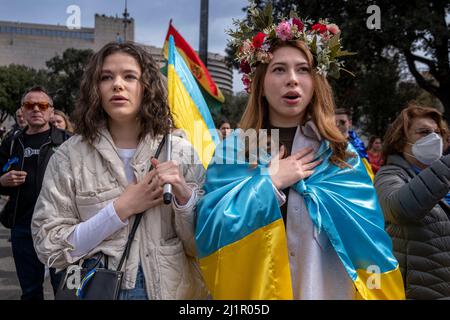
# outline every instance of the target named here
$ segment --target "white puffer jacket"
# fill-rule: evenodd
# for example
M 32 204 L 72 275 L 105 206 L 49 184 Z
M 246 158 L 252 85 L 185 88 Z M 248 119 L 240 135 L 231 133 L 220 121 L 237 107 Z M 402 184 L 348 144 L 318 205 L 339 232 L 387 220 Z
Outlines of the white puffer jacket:
M 32 222 L 32 232 L 36 251 L 40 260 L 48 266 L 63 269 L 76 262 L 70 255 L 70 251 L 74 249 L 67 239 L 78 224 L 89 219 L 112 201 L 120 196 L 128 184 L 123 164 L 118 155 L 109 131 L 102 128 L 100 139 L 93 145 L 81 140 L 81 136 L 74 136 L 61 146 L 51 159 L 46 171 L 41 192 L 36 204 Z M 204 181 L 204 169 L 188 141 L 175 136 L 172 140 L 172 159 L 179 163 L 186 181 L 196 194 L 196 200 L 192 206 L 183 209 L 163 205 L 146 211 L 138 228 L 124 271 L 123 289 L 134 288 L 139 263 L 141 263 L 146 283 L 147 294 L 153 299 L 201 299 L 207 297 L 207 291 L 197 264 L 194 234 L 195 216 L 195 205 L 201 195 L 201 187 Z M 134 220 L 133 215 L 127 226 L 106 239 L 98 246 L 81 258 L 88 259 L 100 251 L 109 256 L 109 269 L 116 269 L 123 251 Z M 154 155 L 162 137 L 153 139 L 148 135 L 138 146 L 131 164 L 138 182 L 143 179 L 150 166 L 150 159 Z M 159 159 L 165 159 L 164 147 Z

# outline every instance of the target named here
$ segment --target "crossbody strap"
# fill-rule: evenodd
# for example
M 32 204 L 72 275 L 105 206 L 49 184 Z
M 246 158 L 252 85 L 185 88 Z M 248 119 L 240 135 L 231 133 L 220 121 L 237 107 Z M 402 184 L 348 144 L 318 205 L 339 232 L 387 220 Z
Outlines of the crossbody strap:
M 128 238 L 125 249 L 123 253 L 117 269 L 117 271 L 121 271 L 123 265 L 126 259 L 128 258 L 131 246 L 133 240 L 139 224 L 142 218 L 142 216 L 144 212 L 143 212 L 141 213 L 140 213 L 135 216 L 135 220 Z M 160 143 L 154 156 L 155 160 L 156 159 L 158 158 L 163 146 L 165 142 L 166 137 L 164 134 L 163 138 Z M 153 165 L 151 163 L 149 170 L 150 172 L 153 168 Z

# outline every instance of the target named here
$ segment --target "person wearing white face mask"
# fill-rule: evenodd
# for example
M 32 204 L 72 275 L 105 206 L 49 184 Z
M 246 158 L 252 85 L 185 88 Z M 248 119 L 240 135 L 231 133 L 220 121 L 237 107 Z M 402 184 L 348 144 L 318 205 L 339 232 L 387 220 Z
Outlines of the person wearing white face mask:
M 407 143 L 412 146 L 412 155 L 404 151 L 407 155 L 412 157 L 416 159 L 422 164 L 426 165 L 426 166 L 430 165 L 441 157 L 443 152 L 443 142 L 442 137 L 431 129 L 424 128 L 415 133 L 420 135 L 427 134 L 427 135 L 421 138 L 414 143 Z M 430 121 L 430 119 L 423 119 L 426 120 Z
M 380 204 L 384 212 L 387 231 L 393 239 L 394 253 L 399 262 L 404 282 L 407 299 L 438 299 L 450 297 L 450 219 L 450 155 L 443 156 L 443 141 L 442 137 L 446 137 L 448 129 L 440 112 L 433 108 L 428 108 L 412 104 L 403 110 L 387 131 L 384 139 L 383 152 L 386 163 L 378 172 L 375 178 L 375 184 Z

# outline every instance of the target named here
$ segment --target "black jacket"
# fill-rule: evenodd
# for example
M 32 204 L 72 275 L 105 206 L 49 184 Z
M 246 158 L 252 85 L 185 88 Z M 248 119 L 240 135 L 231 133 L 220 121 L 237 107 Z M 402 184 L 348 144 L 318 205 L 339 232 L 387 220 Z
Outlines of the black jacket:
M 375 184 L 380 204 L 384 212 L 387 232 L 392 237 L 394 253 L 399 262 L 404 282 L 407 299 L 450 299 L 450 207 L 444 199 L 450 188 L 450 155 L 445 156 L 417 174 L 405 159 L 399 155 L 390 155 L 387 160 L 387 164 L 380 169 L 375 178 Z
M 19 171 L 23 169 L 24 159 L 23 136 L 28 128 L 27 127 L 22 130 L 19 130 L 7 136 L 0 146 L 0 177 L 13 169 Z M 40 191 L 45 171 L 50 158 L 53 154 L 58 146 L 59 146 L 70 137 L 69 133 L 52 126 L 47 142 L 42 145 L 40 149 L 40 153 L 38 159 L 38 165 L 36 175 L 36 187 L 38 191 Z M 11 228 L 14 226 L 17 212 L 17 200 L 18 202 L 21 187 L 5 187 L 0 185 L 0 194 L 9 196 L 9 200 L 0 214 L 0 222 L 7 228 Z M 14 164 L 8 169 L 5 166 L 12 157 L 18 157 L 18 162 Z

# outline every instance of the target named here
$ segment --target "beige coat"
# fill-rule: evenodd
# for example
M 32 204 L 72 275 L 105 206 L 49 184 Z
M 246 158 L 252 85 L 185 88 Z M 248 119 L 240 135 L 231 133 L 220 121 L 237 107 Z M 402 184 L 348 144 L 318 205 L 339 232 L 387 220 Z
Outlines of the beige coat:
M 67 239 L 78 224 L 89 219 L 112 201 L 120 196 L 128 184 L 123 164 L 118 155 L 110 134 L 107 130 L 103 129 L 99 140 L 93 146 L 83 141 L 80 136 L 74 136 L 61 146 L 51 159 L 46 171 L 41 192 L 36 204 L 32 222 L 32 232 L 35 248 L 39 259 L 48 266 L 63 269 L 76 262 L 81 258 L 88 259 L 100 251 L 110 257 L 110 268 L 117 268 L 135 217 L 130 218 L 128 225 L 111 236 L 83 257 L 72 258 L 70 251 L 74 249 Z M 123 290 L 134 288 L 139 262 L 142 266 L 148 295 L 152 299 L 198 299 L 205 298 L 207 294 L 195 257 L 196 253 L 194 234 L 195 214 L 195 204 L 188 208 L 178 210 L 174 205 L 168 206 L 163 205 L 146 211 L 137 231 L 124 272 Z M 201 187 L 204 181 L 204 169 L 197 159 L 192 147 L 186 140 L 174 136 L 172 144 L 172 159 L 180 163 L 184 177 L 195 193 L 197 200 L 201 195 Z M 138 146 L 131 164 L 138 182 L 143 179 L 150 166 L 150 159 L 155 153 L 161 138 L 153 139 L 147 136 Z M 159 159 L 165 159 L 164 147 Z

